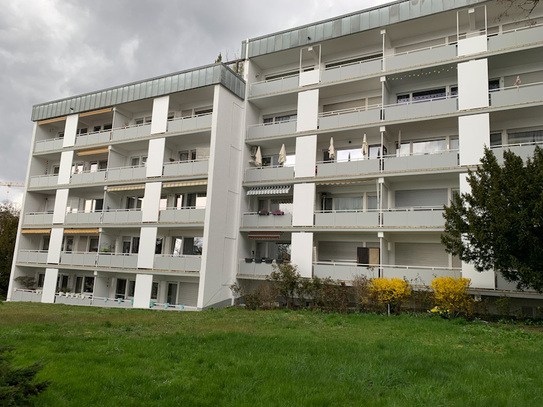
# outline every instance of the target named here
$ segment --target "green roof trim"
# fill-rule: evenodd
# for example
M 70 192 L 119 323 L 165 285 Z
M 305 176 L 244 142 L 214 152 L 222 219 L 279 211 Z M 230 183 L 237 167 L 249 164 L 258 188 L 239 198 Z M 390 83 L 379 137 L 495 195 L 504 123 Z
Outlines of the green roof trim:
M 241 99 L 245 99 L 245 81 L 224 64 L 219 63 L 170 74 L 93 92 L 41 104 L 33 106 L 31 119 L 35 121 L 100 109 L 134 101 L 146 99 L 217 84 L 221 84 Z

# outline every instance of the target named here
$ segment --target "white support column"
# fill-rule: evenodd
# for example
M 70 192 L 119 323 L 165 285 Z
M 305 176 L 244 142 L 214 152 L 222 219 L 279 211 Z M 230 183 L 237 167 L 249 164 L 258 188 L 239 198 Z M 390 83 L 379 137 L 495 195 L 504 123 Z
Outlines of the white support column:
M 65 126 L 63 142 L 63 147 L 72 147 L 75 145 L 77 129 L 78 121 L 78 116 L 79 115 L 76 114 L 67 116 Z
M 157 139 L 149 140 L 148 156 L 146 167 L 146 177 L 158 177 L 162 176 L 162 172 L 164 159 L 165 143 L 165 138 L 161 138 Z
M 136 277 L 135 290 L 133 308 L 148 309 L 150 306 L 151 295 L 153 279 L 153 275 L 141 274 L 137 274 Z
M 297 132 L 316 130 L 318 126 L 318 115 L 319 93 L 318 89 L 298 93 L 297 122 Z
M 41 302 L 44 303 L 55 303 L 55 296 L 58 277 L 58 269 L 52 269 L 48 268 L 45 270 L 45 274 L 43 290 Z
M 48 264 L 59 264 L 63 238 L 64 236 L 64 228 L 54 228 L 51 230 L 47 261 Z
M 95 297 L 109 297 L 109 279 L 107 276 L 103 276 L 101 275 L 97 272 L 94 273 L 95 277 L 93 295 Z
M 292 226 L 313 226 L 314 222 L 314 213 L 315 199 L 316 185 L 313 183 L 306 183 L 302 184 L 294 184 L 293 204 Z
M 316 160 L 317 138 L 316 134 L 311 136 L 297 137 L 296 140 L 296 149 L 295 172 L 295 178 L 305 177 L 315 177 Z
M 144 269 L 152 269 L 154 265 L 154 259 L 156 243 L 157 231 L 157 227 L 142 227 L 140 233 L 140 241 L 139 246 L 137 267 Z
M 489 114 L 487 113 L 467 116 L 461 116 L 458 118 L 459 140 L 459 147 L 460 165 L 477 165 L 484 154 L 484 147 L 490 145 L 490 135 Z
M 291 238 L 291 263 L 297 266 L 297 270 L 303 278 L 312 278 L 313 250 L 313 233 L 292 233 Z
M 56 189 L 56 194 L 54 206 L 53 219 L 53 224 L 62 224 L 65 222 L 67 203 L 68 199 L 69 191 L 68 189 Z
M 58 185 L 69 184 L 71 175 L 71 171 L 74 151 L 63 151 L 61 154 L 60 165 L 58 177 Z
M 169 95 L 155 98 L 153 102 L 153 106 L 151 128 L 151 134 L 155 134 L 164 133 L 167 131 L 167 120 L 169 104 Z
M 460 63 L 458 65 L 458 105 L 460 110 L 487 107 L 489 106 L 488 77 L 488 64 L 487 59 L 481 59 Z
M 150 183 L 146 183 L 145 188 L 144 197 L 142 207 L 142 222 L 157 222 L 159 215 L 159 208 L 161 192 L 162 184 L 161 182 L 152 182 Z

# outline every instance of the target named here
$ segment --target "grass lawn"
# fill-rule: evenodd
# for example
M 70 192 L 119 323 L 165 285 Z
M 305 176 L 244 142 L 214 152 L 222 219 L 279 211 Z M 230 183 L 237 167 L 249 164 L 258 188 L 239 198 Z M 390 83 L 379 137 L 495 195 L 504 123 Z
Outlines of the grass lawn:
M 46 364 L 38 378 L 52 380 L 51 387 L 36 400 L 36 406 L 393 406 L 543 406 L 543 330 L 443 319 L 426 316 L 331 315 L 306 312 L 272 311 L 262 312 L 233 309 L 212 310 L 201 313 L 111 309 L 26 303 L 4 303 L 0 308 L 0 344 L 16 346 L 14 363 L 21 367 L 42 359 Z

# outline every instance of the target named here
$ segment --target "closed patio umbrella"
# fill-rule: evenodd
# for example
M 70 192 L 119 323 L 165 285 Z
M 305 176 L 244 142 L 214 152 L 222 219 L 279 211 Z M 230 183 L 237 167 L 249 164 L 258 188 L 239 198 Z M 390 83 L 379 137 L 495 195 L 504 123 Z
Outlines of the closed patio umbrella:
M 283 165 L 287 160 L 286 149 L 284 144 L 283 143 L 279 153 L 279 158 L 278 160 L 279 164 Z
M 368 146 L 366 134 L 364 134 L 362 146 L 362 154 L 365 158 L 368 154 Z
M 262 165 L 262 155 L 260 146 L 258 146 L 255 157 L 255 164 L 257 167 L 261 167 Z
M 333 138 L 332 136 L 330 140 L 329 153 L 329 158 L 331 159 L 335 159 L 335 150 L 333 142 Z

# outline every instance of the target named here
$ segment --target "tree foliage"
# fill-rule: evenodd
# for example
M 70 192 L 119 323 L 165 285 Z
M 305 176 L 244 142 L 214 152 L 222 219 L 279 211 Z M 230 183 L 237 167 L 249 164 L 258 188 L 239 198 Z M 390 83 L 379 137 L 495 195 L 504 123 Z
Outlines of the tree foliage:
M 35 382 L 35 377 L 42 367 L 41 363 L 36 363 L 27 367 L 16 369 L 11 366 L 11 362 L 12 356 L 8 353 L 14 348 L 3 345 L 0 349 L 0 406 L 24 406 L 31 405 L 31 399 L 46 390 L 50 383 L 48 381 L 40 382 Z
M 501 273 L 507 281 L 516 282 L 519 288 L 532 288 L 543 293 L 543 196 L 543 150 L 536 146 L 533 158 L 524 163 L 520 157 L 509 151 L 504 152 L 504 165 L 500 166 L 495 156 L 490 150 L 486 149 L 480 165 L 475 171 L 469 171 L 467 179 L 472 192 L 457 195 L 449 207 L 445 207 L 445 231 L 441 239 L 448 252 L 473 265 L 478 271 L 495 270 Z
M 19 211 L 11 204 L 4 204 L 6 203 L 0 205 L 0 298 L 5 298 L 8 289 L 9 279 L 13 257 L 19 218 Z

